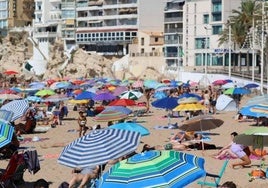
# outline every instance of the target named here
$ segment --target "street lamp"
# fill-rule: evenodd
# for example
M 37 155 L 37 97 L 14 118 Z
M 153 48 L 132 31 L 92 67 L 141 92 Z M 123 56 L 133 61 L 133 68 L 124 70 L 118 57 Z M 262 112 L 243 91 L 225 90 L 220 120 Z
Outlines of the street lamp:
M 265 15 L 264 4 L 265 3 L 263 0 L 262 5 L 262 24 L 261 28 L 262 26 L 261 31 L 261 71 L 260 86 L 261 94 L 263 94 L 263 78 L 264 74 L 263 76 L 264 72 L 264 13 Z
M 228 35 L 229 39 L 229 43 L 228 41 L 229 45 L 228 43 L 229 47 L 229 57 L 228 72 L 228 76 L 230 80 L 231 78 L 231 23 L 230 22 L 228 28 L 229 32 L 229 35 L 228 33 L 229 37 Z

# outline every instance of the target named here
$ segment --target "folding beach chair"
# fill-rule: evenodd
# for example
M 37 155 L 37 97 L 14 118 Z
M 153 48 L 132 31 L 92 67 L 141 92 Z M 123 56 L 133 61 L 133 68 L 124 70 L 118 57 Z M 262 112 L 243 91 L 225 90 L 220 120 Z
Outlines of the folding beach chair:
M 0 183 L 2 187 L 12 187 L 16 188 L 18 186 L 15 186 L 24 183 L 23 176 L 24 173 L 26 169 L 26 166 L 23 153 L 19 153 L 16 151 L 11 157 L 9 162 L 6 168 L 0 175 Z
M 216 174 L 206 173 L 206 175 L 203 181 L 198 181 L 197 184 L 200 184 L 202 188 L 203 186 L 214 187 L 218 187 L 220 186 L 220 182 L 222 177 L 224 173 L 226 168 L 229 161 L 229 159 L 228 159 L 226 160 L 225 160 L 221 169 L 219 173 L 220 174 Z M 206 181 L 207 176 L 208 177 L 210 177 L 214 179 L 214 182 L 212 182 Z

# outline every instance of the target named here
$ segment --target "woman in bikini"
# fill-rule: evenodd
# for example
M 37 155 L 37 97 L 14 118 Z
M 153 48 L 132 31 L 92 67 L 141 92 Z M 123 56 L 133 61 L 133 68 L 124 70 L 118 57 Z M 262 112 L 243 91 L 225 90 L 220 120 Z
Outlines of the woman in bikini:
M 79 127 L 79 137 L 81 137 L 82 135 L 82 130 L 83 132 L 83 137 L 84 136 L 88 128 L 86 125 L 87 123 L 87 119 L 85 115 L 84 115 L 82 111 L 79 111 L 78 123 Z

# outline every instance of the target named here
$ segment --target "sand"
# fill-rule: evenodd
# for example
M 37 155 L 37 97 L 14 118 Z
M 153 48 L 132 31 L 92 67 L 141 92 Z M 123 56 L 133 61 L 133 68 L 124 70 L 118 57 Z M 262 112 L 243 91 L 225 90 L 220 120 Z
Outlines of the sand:
M 78 137 L 78 132 L 74 131 L 78 128 L 77 121 L 74 119 L 78 117 L 78 112 L 72 110 L 72 105 L 67 103 L 70 112 L 67 118 L 63 121 L 63 125 L 60 125 L 55 128 L 49 129 L 46 133 L 23 135 L 26 138 L 33 138 L 35 135 L 44 140 L 36 142 L 28 142 L 21 144 L 22 147 L 26 147 L 29 149 L 36 149 L 39 155 L 41 170 L 34 175 L 30 174 L 27 170 L 24 174 L 24 179 L 27 183 L 24 187 L 30 187 L 30 183 L 42 178 L 46 179 L 50 183 L 50 187 L 57 188 L 61 182 L 70 180 L 72 176 L 70 168 L 57 163 L 57 158 L 63 147 L 54 147 L 58 145 L 66 145 Z M 168 113 L 164 110 L 151 108 L 152 113 L 150 113 L 146 116 L 138 118 L 138 122 L 148 128 L 151 133 L 149 136 L 142 137 L 142 142 L 152 145 L 163 145 L 167 143 L 171 135 L 179 131 L 178 129 L 156 130 L 153 126 L 160 125 L 167 125 L 168 119 L 163 117 Z M 237 122 L 234 118 L 236 112 L 219 112 L 214 116 L 223 120 L 224 120 L 224 124 L 218 128 L 210 131 L 210 133 L 215 133 L 210 136 L 212 140 L 208 143 L 214 144 L 218 147 L 224 146 L 230 142 L 230 133 L 234 131 L 240 133 L 252 127 L 253 122 Z M 251 187 L 257 188 L 260 187 L 268 187 L 268 180 L 257 179 L 250 182 L 248 174 L 251 170 L 256 169 L 261 162 L 257 160 L 252 160 L 252 168 L 234 169 L 228 166 L 222 178 L 221 183 L 228 181 L 234 181 L 240 188 Z M 205 168 L 207 172 L 214 173 L 218 173 L 221 168 L 224 161 L 216 159 L 210 156 L 218 151 L 216 150 L 206 150 L 203 152 L 199 150 L 186 151 L 187 152 L 205 158 Z M 93 126 L 99 123 L 93 121 L 91 117 L 87 117 L 89 125 Z M 6 167 L 8 160 L 2 160 L 0 166 L 3 170 Z M 195 181 L 187 186 L 191 188 L 200 187 Z M 183 119 L 171 118 L 172 123 L 179 122 Z M 141 151 L 143 144 L 141 144 L 136 151 Z M 232 163 L 240 159 L 233 159 L 229 162 Z M 244 97 L 242 102 L 245 102 L 249 97 Z M 101 123 L 102 128 L 106 126 L 106 123 Z M 67 131 L 69 130 L 75 130 L 73 131 Z

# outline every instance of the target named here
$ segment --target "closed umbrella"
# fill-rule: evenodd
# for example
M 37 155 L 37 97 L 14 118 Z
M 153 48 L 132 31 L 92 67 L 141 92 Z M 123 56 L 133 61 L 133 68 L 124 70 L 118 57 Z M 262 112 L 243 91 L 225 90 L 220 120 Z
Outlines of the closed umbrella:
M 158 188 L 162 187 L 175 188 L 184 187 L 205 175 L 204 165 L 205 159 L 189 154 L 181 152 L 170 150 L 172 151 L 160 151 L 152 150 L 144 153 L 137 154 L 129 158 L 124 160 L 117 163 L 107 172 L 102 175 L 100 182 L 100 187 L 105 188 L 134 188 L 143 187 Z
M 0 148 L 1 148 L 10 143 L 12 139 L 14 131 L 14 127 L 7 123 L 2 121 L 0 121 Z
M 133 131 L 139 132 L 141 135 L 142 136 L 146 136 L 150 134 L 149 130 L 143 126 L 137 123 L 131 123 L 125 122 L 123 123 L 119 123 L 109 126 L 109 128 L 118 129 Z
M 109 111 L 103 111 L 94 117 L 93 120 L 99 122 L 104 122 L 115 121 L 127 118 L 128 116 L 128 115 L 119 111 L 111 110 Z
M 117 159 L 134 151 L 137 147 L 140 141 L 141 136 L 140 133 L 131 131 L 116 129 L 103 129 L 99 130 L 95 130 L 84 136 L 75 140 L 71 143 L 69 145 L 65 146 L 58 159 L 58 163 L 71 167 L 77 167 L 82 168 L 90 166 L 94 166 L 104 164 L 113 159 Z
M 28 101 L 24 99 L 22 100 L 14 100 L 4 105 L 0 108 L 1 110 L 5 110 L 10 111 L 14 113 L 12 117 L 11 121 L 14 121 L 18 119 L 23 116 L 28 109 L 29 107 Z

